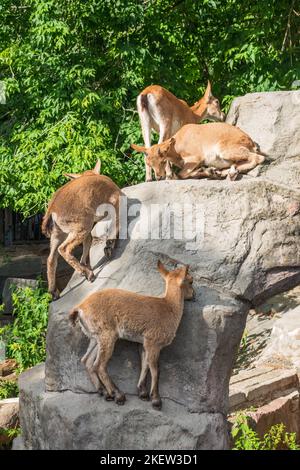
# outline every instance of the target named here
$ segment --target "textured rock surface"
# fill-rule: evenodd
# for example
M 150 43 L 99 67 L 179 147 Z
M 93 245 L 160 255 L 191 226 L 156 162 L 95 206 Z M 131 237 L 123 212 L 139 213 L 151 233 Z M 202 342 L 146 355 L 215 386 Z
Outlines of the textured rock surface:
M 19 398 L 11 398 L 9 399 L 1 400 L 0 403 L 0 429 L 12 429 L 17 427 L 19 423 L 19 419 L 18 415 L 19 411 Z
M 258 173 L 262 174 L 270 180 L 300 188 L 300 140 L 299 136 L 300 120 L 300 91 L 255 93 L 236 98 L 233 102 L 227 117 L 226 121 L 239 127 L 250 135 L 254 141 L 258 143 L 262 151 L 268 155 L 268 164 L 256 168 L 250 174 L 254 175 Z
M 11 359 L 7 359 L 1 362 L 0 363 L 0 377 L 4 377 L 8 376 L 13 373 L 16 369 L 17 367 L 17 363 L 15 360 Z
M 185 314 L 175 342 L 162 354 L 162 387 L 166 378 L 165 394 L 175 394 L 174 398 L 192 404 L 195 395 L 202 395 L 207 396 L 206 389 L 216 389 L 207 380 L 207 373 L 212 362 L 218 363 L 224 352 L 222 346 L 227 344 L 228 359 L 234 351 L 245 321 L 246 304 L 233 298 L 258 301 L 300 279 L 300 239 L 295 234 L 299 227 L 300 215 L 290 217 L 286 211 L 291 198 L 300 198 L 297 193 L 259 179 L 243 180 L 235 183 L 203 181 L 198 182 L 184 181 L 163 182 L 139 185 L 125 190 L 128 196 L 137 199 L 147 207 L 150 203 L 187 201 L 194 203 L 201 201 L 205 221 L 203 243 L 197 251 L 187 251 L 183 240 L 141 240 L 121 241 L 112 261 L 96 269 L 97 280 L 91 285 L 75 274 L 60 300 L 52 304 L 47 343 L 46 382 L 48 390 L 92 391 L 79 360 L 86 348 L 86 341 L 79 330 L 74 332 L 67 320 L 67 312 L 90 292 L 107 287 L 118 287 L 148 294 L 162 294 L 165 285 L 156 269 L 157 258 L 162 258 L 165 262 L 170 257 L 179 261 L 189 263 L 195 280 L 196 302 L 186 302 Z M 121 385 L 133 394 L 137 376 L 135 345 L 125 343 L 119 350 L 112 364 L 112 372 L 121 378 Z M 100 244 L 92 248 L 92 264 L 102 263 L 102 248 Z M 227 383 L 219 377 L 216 383 Z M 220 375 L 228 376 L 224 369 Z M 140 225 L 146 224 L 143 216 Z M 231 359 L 225 367 L 231 367 Z M 139 228 L 138 220 L 134 230 Z
M 243 409 L 248 409 L 252 406 L 258 406 L 267 404 L 271 401 L 289 394 L 294 391 L 299 391 L 299 378 L 295 369 L 274 369 L 271 367 L 261 366 L 251 370 L 243 371 L 232 377 L 230 381 L 229 398 L 229 408 L 230 412 Z
M 141 401 L 136 396 L 129 396 L 126 405 L 121 408 L 110 402 L 105 401 L 95 394 L 77 394 L 69 391 L 63 392 L 44 392 L 44 375 L 43 364 L 23 373 L 20 379 L 21 399 L 22 405 L 20 411 L 23 442 L 18 441 L 14 448 L 19 449 L 25 445 L 25 449 L 91 449 L 105 450 L 140 449 L 222 449 L 228 447 L 228 437 L 224 430 L 227 426 L 225 417 L 219 413 L 187 413 L 184 407 L 177 404 L 170 400 L 165 401 L 163 411 L 159 412 L 153 410 L 149 404 Z
M 274 324 L 267 346 L 257 361 L 257 364 L 269 364 L 288 363 L 291 367 L 295 367 L 300 373 L 300 306 L 299 306 L 285 313 L 283 318 L 278 319 Z
M 41 275 L 42 271 L 42 262 L 40 257 L 35 255 L 22 255 L 24 256 L 19 256 L 7 261 L 1 262 L 0 265 L 0 296 L 4 287 L 5 280 L 9 277 L 15 277 L 17 274 L 19 278 L 34 279 Z
M 251 427 L 255 430 L 262 439 L 264 434 L 269 431 L 272 426 L 281 423 L 285 425 L 285 431 L 296 433 L 297 442 L 300 437 L 300 405 L 299 390 L 296 390 L 286 396 L 278 398 L 261 407 L 254 412 L 249 412 L 249 415 L 252 419 L 250 423 Z
M 104 262 L 102 244 L 92 246 L 91 258 L 97 278 L 92 285 L 75 274 L 59 300 L 51 305 L 47 342 L 47 354 L 45 384 L 47 392 L 43 392 L 43 378 L 34 369 L 21 379 L 22 426 L 24 443 L 29 448 L 83 448 L 86 434 L 97 448 L 226 448 L 229 440 L 225 418 L 228 408 L 228 384 L 235 353 L 242 334 L 250 302 L 256 304 L 300 282 L 300 193 L 294 180 L 288 185 L 272 181 L 267 175 L 256 178 L 248 177 L 236 182 L 218 181 L 164 181 L 138 185 L 124 190 L 128 200 L 131 240 L 120 240 L 112 260 L 108 263 Z M 128 401 L 122 408 L 106 403 L 93 393 L 93 388 L 80 361 L 88 344 L 79 329 L 72 329 L 67 320 L 68 311 L 90 293 L 106 287 L 117 287 L 145 294 L 158 295 L 163 294 L 164 284 L 156 269 L 158 258 L 170 265 L 172 260 L 189 264 L 194 278 L 196 302 L 186 302 L 182 321 L 173 344 L 162 352 L 160 361 L 163 410 L 155 415 L 149 404 L 137 401 L 135 389 L 139 370 L 137 345 L 120 340 L 110 364 L 111 374 L 120 387 L 127 393 Z M 274 153 L 274 166 L 294 159 L 298 151 L 298 139 L 285 134 L 280 141 L 276 141 L 275 123 L 265 126 L 266 117 L 262 114 L 262 123 L 256 131 L 263 133 L 260 140 L 254 132 L 247 131 L 260 144 L 263 151 Z M 282 132 L 290 132 L 283 123 L 288 111 L 281 109 L 289 106 L 288 92 L 281 97 L 282 106 L 276 106 L 268 94 L 261 94 L 261 98 L 240 98 L 252 101 L 254 107 L 262 104 L 281 121 Z M 185 205 L 188 214 L 198 215 L 197 238 L 192 246 L 180 233 L 180 210 Z M 157 229 L 158 214 L 149 220 L 149 209 L 156 210 L 159 203 L 161 211 L 161 233 L 165 238 L 154 237 L 141 240 L 141 234 L 147 228 Z M 242 101 L 234 115 L 238 123 L 252 121 L 255 114 L 250 106 L 244 114 Z M 136 416 L 131 422 L 132 435 L 128 434 L 125 424 L 131 416 Z M 52 427 L 71 437 L 53 436 Z M 177 234 L 166 237 L 168 232 L 174 224 Z M 174 209 L 174 221 L 168 219 L 168 211 Z M 101 423 L 105 423 L 108 432 L 102 433 Z M 185 227 L 191 229 L 191 219 Z M 266 166 L 263 171 L 268 172 L 271 166 Z M 111 432 L 117 425 L 118 433 Z M 265 132 L 270 134 L 267 140 Z
M 247 317 L 243 339 L 234 368 L 233 374 L 237 374 L 241 370 L 256 368 L 260 360 L 272 339 L 271 332 L 276 323 L 279 319 L 283 319 L 283 325 L 285 322 L 285 315 L 290 315 L 290 311 L 295 309 L 300 303 L 300 284 L 293 288 L 272 297 L 263 303 L 250 310 Z M 286 354 L 276 357 L 272 356 L 272 366 L 280 368 L 291 368 L 296 367 Z

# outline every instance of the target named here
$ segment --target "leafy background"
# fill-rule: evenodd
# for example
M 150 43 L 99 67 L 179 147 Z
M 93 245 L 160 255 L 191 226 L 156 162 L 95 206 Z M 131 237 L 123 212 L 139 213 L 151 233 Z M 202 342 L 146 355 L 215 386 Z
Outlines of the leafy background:
M 0 80 L 5 82 L 7 103 L 0 105 L 0 207 L 9 207 L 28 216 L 44 210 L 46 203 L 53 192 L 65 182 L 62 172 L 78 172 L 93 166 L 97 158 L 101 158 L 103 171 L 121 186 L 137 183 L 145 178 L 142 156 L 131 157 L 130 142 L 143 143 L 135 107 L 136 96 L 147 84 L 158 83 L 192 104 L 202 95 L 208 78 L 212 81 L 214 94 L 221 99 L 223 108 L 227 111 L 233 98 L 248 92 L 291 89 L 295 81 L 300 78 L 299 67 L 299 3 L 295 0 L 160 0 L 0 0 Z

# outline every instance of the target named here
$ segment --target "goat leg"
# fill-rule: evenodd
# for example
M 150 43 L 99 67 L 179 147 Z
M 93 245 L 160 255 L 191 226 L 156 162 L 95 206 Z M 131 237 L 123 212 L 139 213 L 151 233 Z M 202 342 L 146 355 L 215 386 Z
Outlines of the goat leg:
M 149 368 L 147 356 L 147 354 L 144 348 L 143 347 L 141 354 L 141 371 L 137 387 L 138 389 L 138 395 L 140 399 L 145 400 L 149 400 L 149 394 L 146 387 L 147 375 Z
M 92 339 L 91 340 L 86 353 L 82 358 L 81 361 L 85 366 L 92 382 L 96 389 L 100 395 L 103 395 L 103 390 L 104 388 L 102 383 L 98 376 L 95 372 L 93 367 L 98 351 L 98 345 L 96 340 Z
M 145 340 L 144 347 L 146 352 L 151 375 L 151 388 L 150 392 L 152 407 L 158 410 L 160 410 L 162 406 L 162 402 L 159 393 L 159 368 L 158 361 L 160 353 L 160 349 L 155 343 L 151 343 Z
M 117 338 L 112 331 L 111 334 L 100 335 L 98 339 L 98 348 L 97 357 L 94 362 L 93 369 L 97 374 L 104 386 L 106 390 L 105 398 L 109 401 L 114 400 L 119 405 L 123 405 L 126 400 L 125 394 L 119 390 L 110 377 L 107 370 L 107 366 L 113 352 L 115 343 Z

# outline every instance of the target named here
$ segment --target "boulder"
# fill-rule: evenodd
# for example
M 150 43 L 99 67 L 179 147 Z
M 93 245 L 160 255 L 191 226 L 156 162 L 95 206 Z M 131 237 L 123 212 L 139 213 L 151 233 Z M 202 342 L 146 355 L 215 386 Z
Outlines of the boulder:
M 40 367 L 30 370 L 20 378 L 21 402 L 21 420 L 24 446 L 28 448 L 93 448 L 193 449 L 227 448 L 229 444 L 227 423 L 229 379 L 249 308 L 300 282 L 300 241 L 299 236 L 300 208 L 300 193 L 295 185 L 283 185 L 264 176 L 244 178 L 236 182 L 224 181 L 188 180 L 145 183 L 124 189 L 121 238 L 110 262 L 104 260 L 102 242 L 91 248 L 91 262 L 97 278 L 92 285 L 75 273 L 59 299 L 51 304 L 47 337 L 47 356 L 44 376 Z M 73 328 L 68 321 L 68 311 L 89 294 L 105 287 L 116 287 L 144 294 L 161 295 L 164 290 L 164 283 L 156 267 L 159 258 L 171 269 L 177 264 L 188 263 L 194 279 L 195 301 L 185 303 L 184 314 L 174 342 L 162 352 L 160 360 L 160 388 L 163 401 L 162 412 L 155 412 L 149 403 L 139 401 L 136 392 L 136 385 L 139 372 L 139 347 L 134 343 L 119 341 L 109 367 L 114 379 L 129 399 L 123 407 L 105 401 L 96 394 L 80 361 L 87 347 L 87 340 L 78 327 Z M 291 144 L 285 139 L 286 146 L 281 157 L 293 158 L 292 152 L 286 148 Z M 93 233 L 99 237 L 100 226 L 96 225 Z M 126 423 L 130 422 L 133 433 L 129 433 Z M 126 227 L 130 233 L 130 238 L 126 237 Z
M 250 135 L 253 140 L 259 144 L 261 150 L 267 154 L 267 160 L 265 164 L 251 171 L 250 175 L 262 174 L 267 178 L 282 184 L 291 185 L 299 189 L 300 187 L 300 140 L 299 136 L 300 120 L 300 89 L 296 91 L 253 93 L 234 99 L 226 119 L 226 122 L 237 126 Z
M 21 255 L 0 263 L 0 296 L 2 293 L 6 279 L 16 277 L 26 279 L 35 279 L 42 274 L 42 260 L 40 256 L 34 255 Z
M 74 393 L 70 391 L 58 392 L 44 392 L 44 367 L 41 365 L 27 371 L 20 377 L 21 401 L 22 440 L 18 439 L 13 449 L 29 449 L 58 450 L 62 449 L 85 450 L 159 449 L 163 450 L 174 449 L 220 449 L 228 447 L 228 436 L 223 429 L 227 429 L 226 418 L 220 413 L 204 412 L 200 414 L 196 413 L 187 413 L 185 407 L 172 400 L 165 400 L 162 412 L 154 411 L 149 404 L 141 401 L 135 396 L 129 395 L 126 405 L 119 407 L 111 402 L 107 402 L 95 394 Z
M 251 418 L 250 423 L 251 427 L 257 432 L 260 438 L 263 438 L 264 434 L 268 432 L 273 425 L 284 424 L 286 432 L 295 433 L 298 442 L 300 438 L 300 401 L 299 390 L 295 390 L 286 396 L 280 397 L 261 407 L 254 411 L 246 413 Z
M 11 399 L 0 400 L 0 451 L 2 447 L 7 448 L 7 446 L 11 445 L 12 438 L 9 433 L 9 431 L 14 430 L 19 427 L 19 415 L 18 417 L 19 409 L 19 398 L 9 398 Z
M 300 141 L 299 136 L 300 116 L 299 112 L 300 106 L 300 90 L 295 91 L 252 93 L 234 99 L 226 119 L 226 122 L 239 127 L 244 131 L 248 133 L 255 142 L 259 144 L 261 150 L 267 153 L 272 161 L 280 161 L 292 159 L 300 155 Z
M 7 359 L 1 362 L 0 363 L 0 377 L 5 377 L 10 375 L 16 370 L 17 366 L 17 362 L 13 359 Z
M 13 429 L 17 427 L 19 423 L 18 412 L 19 414 L 19 398 L 8 398 L 10 399 L 0 400 L 0 429 Z
M 261 364 L 265 364 L 269 365 L 287 363 L 292 367 L 295 367 L 300 373 L 300 306 L 297 307 L 286 312 L 283 317 L 279 319 L 274 323 L 268 343 L 266 347 L 256 362 L 257 365 Z
M 286 396 L 295 391 L 299 392 L 299 378 L 295 369 L 277 369 L 265 366 L 261 366 L 250 370 L 245 370 L 233 376 L 230 381 L 229 396 L 229 411 L 232 412 L 239 410 L 245 410 L 254 407 L 265 405 L 278 398 Z

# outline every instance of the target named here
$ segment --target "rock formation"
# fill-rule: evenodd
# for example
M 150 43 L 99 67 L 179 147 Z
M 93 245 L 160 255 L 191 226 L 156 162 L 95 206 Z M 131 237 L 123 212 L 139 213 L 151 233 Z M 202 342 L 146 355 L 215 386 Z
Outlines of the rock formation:
M 235 182 L 202 180 L 168 181 L 145 183 L 124 189 L 127 200 L 131 239 L 120 239 L 112 260 L 105 263 L 102 243 L 95 244 L 91 251 L 92 264 L 95 268 L 96 280 L 91 285 L 75 273 L 59 300 L 51 304 L 47 340 L 47 358 L 45 367 L 38 366 L 22 374 L 20 381 L 20 416 L 22 428 L 23 446 L 28 449 L 226 449 L 229 444 L 227 420 L 229 379 L 249 307 L 300 282 L 300 210 L 299 171 L 300 139 L 299 133 L 300 103 L 298 92 L 248 94 L 234 101 L 227 119 L 250 134 L 269 157 L 264 167 Z M 163 293 L 164 283 L 156 269 L 158 258 L 171 267 L 176 263 L 188 263 L 194 278 L 196 302 L 186 302 L 184 315 L 175 340 L 161 355 L 160 363 L 161 377 L 160 384 L 163 406 L 160 412 L 153 410 L 150 404 L 137 399 L 136 386 L 139 370 L 139 352 L 137 344 L 120 340 L 110 364 L 112 377 L 127 395 L 127 403 L 122 407 L 107 402 L 95 393 L 80 360 L 87 347 L 87 340 L 78 328 L 73 329 L 67 320 L 68 311 L 88 294 L 104 287 L 117 287 L 145 294 L 158 295 Z M 147 238 L 147 232 L 151 232 L 152 238 Z

